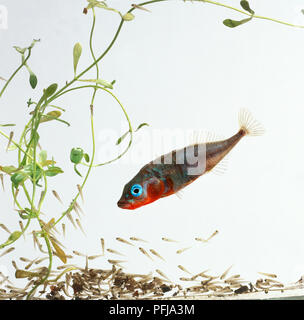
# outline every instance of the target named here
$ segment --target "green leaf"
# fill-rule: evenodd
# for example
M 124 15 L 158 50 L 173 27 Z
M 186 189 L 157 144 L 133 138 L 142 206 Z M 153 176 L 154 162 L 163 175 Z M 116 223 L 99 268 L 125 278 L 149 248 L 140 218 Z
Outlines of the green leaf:
M 106 3 L 102 1 L 92 0 L 87 0 L 87 1 L 89 4 L 87 8 L 89 9 L 92 8 L 96 7 L 103 8 L 107 8 L 107 4 Z
M 119 13 L 119 14 L 121 13 L 117 10 L 113 8 L 108 7 L 105 1 L 90 0 L 86 0 L 90 3 L 89 4 L 86 9 L 91 9 L 95 7 L 101 8 L 107 10 L 113 11 Z
M 47 122 L 53 120 L 61 122 L 67 125 L 67 126 L 71 126 L 69 125 L 71 124 L 66 121 L 61 119 L 60 120 L 58 114 L 59 111 L 53 111 L 51 112 L 50 112 L 46 115 L 45 115 L 41 118 L 40 123 Z M 56 112 L 56 114 L 54 113 Z
M 33 211 L 29 208 L 25 208 L 25 211 L 20 213 L 23 213 L 23 219 L 36 218 L 37 216 L 37 211 L 33 210 Z M 25 214 L 27 215 L 24 215 Z
M 18 231 L 16 231 L 12 233 L 11 234 L 8 239 L 8 241 L 14 242 L 15 241 L 22 235 L 22 232 Z
M 29 208 L 25 208 L 26 213 L 31 217 L 37 217 L 37 210 L 33 209 L 33 210 Z
M 29 81 L 32 88 L 35 89 L 36 86 L 38 81 L 36 76 L 33 72 L 28 65 L 29 64 L 24 63 L 26 64 L 24 64 L 28 71 L 30 75 Z
M 245 0 L 243 0 L 240 2 L 240 6 L 241 5 L 243 9 L 247 11 L 253 15 L 254 13 L 254 12 L 250 7 L 249 2 Z
M 137 132 L 139 130 L 144 126 L 149 126 L 149 124 L 147 123 L 141 123 L 135 131 Z
M 34 132 L 33 135 L 33 141 L 32 141 L 36 146 L 38 144 L 40 137 L 38 133 L 39 132 Z
M 35 102 L 31 101 L 31 97 L 27 102 L 27 106 L 30 107 L 30 105 L 35 104 Z
M 49 112 L 41 118 L 40 123 L 47 122 L 58 118 L 63 114 L 60 111 L 56 110 Z
M 5 125 L 0 125 L 0 127 L 5 127 L 16 126 L 16 124 L 3 124 Z
M 24 168 L 24 173 L 28 176 L 30 176 L 33 180 L 34 176 L 34 164 L 33 163 L 26 165 Z M 42 169 L 41 171 L 40 167 L 36 166 L 35 171 L 35 179 L 37 183 L 42 176 Z
M 39 162 L 42 163 L 46 161 L 47 159 L 47 151 L 43 150 L 39 153 Z
M 34 90 L 37 85 L 38 80 L 37 79 L 36 75 L 34 73 L 30 73 L 30 76 L 29 81 L 32 88 L 33 88 Z
M 54 166 L 55 163 L 57 163 L 53 160 L 46 160 L 40 163 L 42 167 L 49 166 Z
M 81 177 L 82 177 L 81 173 L 77 170 L 77 164 L 75 164 L 74 167 L 75 172 Z
M 108 10 L 110 9 L 112 9 L 108 7 L 105 2 L 98 2 L 100 3 L 96 3 L 95 6 L 96 7 Z
M 25 51 L 28 49 L 32 49 L 34 47 L 35 43 L 40 41 L 40 39 L 36 40 L 34 39 L 29 47 L 23 48 L 17 47 L 19 46 L 13 46 L 13 48 L 22 55 L 24 55 Z
M 34 39 L 31 44 L 29 48 L 29 49 L 33 48 L 36 43 L 41 41 L 39 40 L 41 39 L 36 39 L 38 40 Z
M 130 132 L 131 131 L 128 131 L 125 133 L 117 140 L 116 145 L 119 145 L 126 137 Z
M 76 74 L 77 66 L 81 55 L 82 53 L 82 47 L 80 43 L 76 43 L 74 46 L 73 51 L 73 59 L 74 71 L 75 76 Z
M 24 182 L 24 181 L 28 179 L 28 175 L 25 172 L 21 171 L 16 173 L 11 176 L 11 180 L 14 186 L 14 187 L 18 188 L 18 186 Z
M 90 162 L 90 158 L 88 154 L 86 153 L 85 152 L 84 157 L 86 162 L 89 163 Z
M 57 83 L 53 83 L 55 84 L 51 84 L 48 88 L 47 87 L 44 91 L 43 97 L 41 98 L 46 99 L 51 96 L 56 92 L 58 85 Z
M 11 244 L 17 240 L 18 240 L 18 239 L 22 234 L 22 232 L 20 231 L 16 231 L 12 233 L 11 233 L 7 241 L 0 245 L 0 249 Z
M 13 166 L 0 166 L 0 171 L 4 172 L 5 173 L 10 174 L 14 173 L 19 170 L 19 169 Z
M 251 17 L 252 18 L 247 18 L 240 21 L 233 20 L 231 19 L 227 19 L 223 21 L 223 24 L 228 27 L 233 28 L 234 28 L 248 22 L 253 18 Z
M 23 210 L 17 210 L 19 214 L 20 218 L 25 219 L 36 218 L 38 217 L 38 213 L 37 210 L 32 210 L 34 211 L 30 210 L 32 209 L 26 208 Z
M 58 167 L 52 166 L 53 167 L 49 167 L 45 172 L 46 176 L 52 177 L 57 175 L 64 172 L 63 171 L 62 169 Z
M 13 48 L 15 48 L 17 52 L 18 52 L 23 55 L 27 49 L 28 48 L 21 48 L 17 46 L 13 46 Z
M 63 108 L 55 105 L 48 105 L 48 107 L 54 108 L 60 110 L 64 112 L 65 112 L 67 111 Z
M 106 80 L 98 79 L 97 78 L 96 83 L 101 85 L 107 88 L 113 89 L 113 85 L 107 81 Z
M 75 164 L 79 164 L 82 160 L 84 155 L 83 149 L 79 148 L 73 148 L 70 153 L 70 158 L 71 162 Z
M 88 79 L 86 80 L 80 80 L 78 81 L 85 82 L 91 82 L 102 85 L 103 86 L 106 88 L 113 89 L 113 85 L 107 81 L 106 80 L 98 79 Z
M 125 21 L 131 21 L 136 17 L 131 13 L 130 12 L 126 13 L 126 14 L 122 16 L 122 19 Z
M 13 144 L 14 145 L 10 145 L 8 149 L 7 147 L 7 151 L 13 151 L 19 148 L 17 146 Z

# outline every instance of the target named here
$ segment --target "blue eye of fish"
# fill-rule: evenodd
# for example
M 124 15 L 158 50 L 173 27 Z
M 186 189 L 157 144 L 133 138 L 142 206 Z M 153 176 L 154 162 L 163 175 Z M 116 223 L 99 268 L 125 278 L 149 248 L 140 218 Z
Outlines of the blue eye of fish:
M 132 186 L 131 190 L 131 194 L 135 197 L 137 197 L 141 195 L 143 191 L 143 189 L 141 185 L 137 184 L 136 184 Z

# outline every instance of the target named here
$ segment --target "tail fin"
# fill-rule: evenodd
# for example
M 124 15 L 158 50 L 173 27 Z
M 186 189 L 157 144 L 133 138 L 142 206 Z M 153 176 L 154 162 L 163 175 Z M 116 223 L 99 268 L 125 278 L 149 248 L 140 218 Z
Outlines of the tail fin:
M 253 136 L 257 136 L 262 135 L 265 131 L 264 127 L 256 120 L 253 117 L 250 112 L 246 109 L 241 109 L 239 113 L 239 121 L 240 129 L 242 129 L 245 131 L 246 135 Z

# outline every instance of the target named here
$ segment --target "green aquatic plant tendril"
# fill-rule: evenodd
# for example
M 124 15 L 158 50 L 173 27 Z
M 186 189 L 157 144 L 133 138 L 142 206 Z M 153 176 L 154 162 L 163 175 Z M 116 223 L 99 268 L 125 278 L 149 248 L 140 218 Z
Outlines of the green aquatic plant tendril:
M 20 66 L 17 68 L 6 82 L 1 91 L 0 92 L 0 98 L 1 98 L 4 92 L 10 83 L 16 75 L 22 68 L 22 67 L 26 65 L 26 63 L 29 59 L 31 55 L 31 49 L 28 50 L 28 55 L 26 57 L 22 62 Z

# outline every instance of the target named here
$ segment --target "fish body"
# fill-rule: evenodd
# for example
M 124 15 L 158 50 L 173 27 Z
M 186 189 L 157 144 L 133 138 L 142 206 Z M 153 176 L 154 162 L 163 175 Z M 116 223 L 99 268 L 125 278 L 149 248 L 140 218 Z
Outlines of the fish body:
M 169 196 L 178 192 L 204 174 L 211 171 L 235 146 L 245 135 L 259 135 L 263 133 L 263 130 L 259 123 L 253 119 L 250 113 L 246 110 L 242 109 L 239 115 L 240 130 L 231 137 L 225 140 L 203 143 L 198 143 L 173 151 L 155 159 L 143 167 L 133 179 L 125 185 L 122 196 L 118 202 L 118 206 L 123 209 L 135 209 L 153 202 L 161 198 Z

